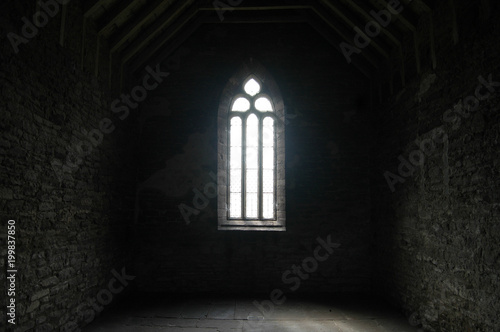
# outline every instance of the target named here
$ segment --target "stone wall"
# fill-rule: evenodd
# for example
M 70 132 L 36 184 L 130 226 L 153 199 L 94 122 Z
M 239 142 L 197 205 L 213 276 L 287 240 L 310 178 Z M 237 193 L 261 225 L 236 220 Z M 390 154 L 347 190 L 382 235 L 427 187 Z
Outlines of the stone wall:
M 113 119 L 109 104 L 110 95 L 102 77 L 96 78 L 92 66 L 82 63 L 82 4 L 75 0 L 68 4 L 68 21 L 62 44 L 60 43 L 61 11 L 60 7 L 43 27 L 20 44 L 17 51 L 6 36 L 11 31 L 22 37 L 23 16 L 29 21 L 39 9 L 34 2 L 22 1 L 2 3 L 0 58 L 0 129 L 0 226 L 2 268 L 0 272 L 1 284 L 5 283 L 7 220 L 16 221 L 16 325 L 7 324 L 5 312 L 7 298 L 2 287 L 0 325 L 16 331 L 76 331 L 79 326 L 94 319 L 109 302 L 109 293 L 114 298 L 122 294 L 108 292 L 109 282 L 126 267 L 125 243 L 129 215 L 126 192 L 131 190 L 123 174 L 130 174 L 128 156 L 122 139 L 125 128 L 117 123 L 115 131 L 109 133 L 109 123 L 99 124 L 106 118 Z M 93 53 L 93 28 L 89 27 L 83 58 Z M 119 284 L 113 283 L 114 289 L 119 288 Z
M 369 177 L 369 110 L 370 86 L 368 81 L 355 67 L 347 65 L 343 56 L 307 25 L 239 25 L 207 25 L 198 31 L 174 54 L 161 65 L 171 73 L 140 112 L 136 122 L 140 124 L 137 147 L 138 171 L 137 222 L 134 227 L 134 265 L 139 289 L 143 291 L 188 292 L 268 292 L 276 287 L 289 291 L 290 285 L 283 282 L 282 274 L 312 255 L 317 244 L 315 238 L 331 236 L 332 241 L 342 245 L 324 262 L 319 263 L 318 269 L 302 282 L 297 292 L 326 293 L 370 290 L 371 256 Z M 210 174 L 217 174 L 217 112 L 221 95 L 226 83 L 249 57 L 255 57 L 274 78 L 281 91 L 286 109 L 286 186 L 287 232 L 243 231 L 217 231 L 217 197 L 211 198 L 208 206 L 190 215 L 188 224 L 179 210 L 181 203 L 194 209 L 195 188 L 202 192 L 206 185 L 215 183 Z
M 373 214 L 377 257 L 375 269 L 374 288 L 381 295 L 388 298 L 403 309 L 415 324 L 420 324 L 428 331 L 500 331 L 499 311 L 500 221 L 500 83 L 487 87 L 483 81 L 500 82 L 499 49 L 500 31 L 498 21 L 499 9 L 497 4 L 490 3 L 489 20 L 485 17 L 478 2 L 455 1 L 458 27 L 458 44 L 453 43 L 452 14 L 448 2 L 438 5 L 431 18 L 435 25 L 437 62 L 436 70 L 430 69 L 430 53 L 421 54 L 429 65 L 423 68 L 422 75 L 400 90 L 379 108 L 373 174 Z

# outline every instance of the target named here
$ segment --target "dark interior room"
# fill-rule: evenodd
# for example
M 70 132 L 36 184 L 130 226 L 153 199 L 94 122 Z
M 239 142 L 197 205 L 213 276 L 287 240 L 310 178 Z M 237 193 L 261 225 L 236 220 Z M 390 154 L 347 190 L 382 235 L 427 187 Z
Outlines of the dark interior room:
M 73 331 L 147 332 L 164 331 L 189 332 L 305 331 L 310 332 L 500 332 L 500 3 L 491 0 L 6 0 L 0 4 L 0 251 L 3 263 L 0 330 L 28 332 Z

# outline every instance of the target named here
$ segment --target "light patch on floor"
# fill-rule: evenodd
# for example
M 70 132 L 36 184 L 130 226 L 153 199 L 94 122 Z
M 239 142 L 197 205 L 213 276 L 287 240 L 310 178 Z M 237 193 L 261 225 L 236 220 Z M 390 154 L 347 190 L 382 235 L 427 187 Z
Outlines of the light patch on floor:
M 250 298 L 206 298 L 174 299 L 137 300 L 120 306 L 109 312 L 104 314 L 82 331 L 87 332 L 159 332 L 163 331 L 182 332 L 288 332 L 296 331 L 315 332 L 419 332 L 418 328 L 412 327 L 402 315 L 385 305 L 372 300 L 358 299 L 329 301 L 324 299 L 320 300 L 306 300 L 290 299 L 283 304 L 274 307 L 272 314 L 261 312 L 252 304 L 254 300 L 261 301 L 266 299 Z

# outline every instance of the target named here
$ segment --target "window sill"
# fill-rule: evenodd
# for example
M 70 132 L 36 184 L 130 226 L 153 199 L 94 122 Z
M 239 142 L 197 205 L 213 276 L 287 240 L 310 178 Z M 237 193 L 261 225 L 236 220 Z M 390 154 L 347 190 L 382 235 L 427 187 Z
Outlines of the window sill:
M 286 227 L 284 226 L 279 225 L 271 226 L 262 226 L 258 225 L 254 226 L 246 225 L 232 225 L 228 224 L 226 225 L 220 225 L 218 226 L 218 230 L 245 231 L 286 231 Z
M 231 230 L 254 231 L 286 231 L 286 227 L 284 218 L 278 218 L 278 220 L 242 220 L 234 219 L 220 218 L 218 225 L 218 230 Z

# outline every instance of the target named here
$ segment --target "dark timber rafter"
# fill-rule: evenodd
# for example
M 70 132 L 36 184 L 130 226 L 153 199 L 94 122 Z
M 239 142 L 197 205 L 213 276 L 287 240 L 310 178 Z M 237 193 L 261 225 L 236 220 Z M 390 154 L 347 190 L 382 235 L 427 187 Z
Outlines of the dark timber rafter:
M 143 24 L 149 20 L 162 13 L 169 7 L 169 3 L 163 0 L 156 0 L 148 4 L 146 8 L 142 9 L 138 15 L 124 25 L 117 34 L 111 36 L 110 41 L 110 48 L 112 54 L 119 49 L 133 34 L 138 32 Z
M 97 21 L 97 26 L 98 34 L 100 35 L 102 34 L 113 25 L 114 25 L 119 18 L 125 13 L 133 8 L 140 0 L 121 0 L 108 11 L 110 12 L 106 14 Z
M 198 10 L 194 4 L 192 7 L 193 0 L 187 0 L 185 1 L 177 1 L 164 13 L 158 17 L 154 24 L 145 29 L 135 40 L 135 42 L 130 44 L 122 51 L 121 55 L 122 63 L 126 63 L 127 62 L 138 53 L 141 52 L 150 45 L 151 41 L 155 39 L 165 29 L 176 21 L 181 20 L 181 25 L 183 25 L 187 22 L 185 18 L 194 16 Z M 182 14 L 183 18 L 179 18 Z
M 320 2 L 330 9 L 333 12 L 342 20 L 352 29 L 358 27 L 362 33 L 364 38 L 369 38 L 363 31 L 364 27 L 356 25 L 355 23 L 340 10 L 331 1 L 327 0 L 320 0 Z M 386 50 L 385 50 L 381 47 L 377 41 L 373 40 L 372 39 L 371 44 L 379 53 L 380 53 L 386 58 L 390 57 L 389 56 L 389 55 Z
M 174 23 L 169 26 L 148 45 L 142 51 L 143 55 L 137 60 L 132 63 L 129 67 L 134 71 L 139 70 L 144 63 L 159 50 L 167 44 L 171 39 L 180 34 L 186 29 L 188 28 L 189 24 L 194 22 L 195 27 L 191 26 L 189 30 L 190 32 L 185 35 L 184 39 L 186 39 L 201 25 L 201 21 L 195 17 L 198 13 L 197 8 L 193 7 L 192 8 L 184 12 Z
M 175 52 L 197 30 L 205 24 L 251 24 L 274 23 L 307 23 L 329 43 L 341 52 L 346 50 L 339 45 L 343 42 L 353 46 L 356 34 L 365 40 L 369 40 L 369 46 L 351 54 L 353 65 L 370 78 L 375 71 L 386 67 L 389 62 L 392 70 L 399 70 L 403 86 L 405 83 L 405 61 L 403 57 L 402 44 L 403 36 L 413 34 L 417 73 L 421 71 L 419 44 L 420 37 L 415 24 L 418 17 L 426 15 L 430 22 L 431 61 L 434 69 L 436 65 L 432 11 L 426 0 L 399 0 L 404 9 L 399 15 L 393 15 L 391 25 L 380 26 L 380 37 L 371 38 L 365 30 L 366 24 L 375 20 L 374 14 L 387 9 L 392 2 L 388 0 L 302 0 L 295 2 L 283 0 L 247 0 L 236 5 L 227 0 L 220 0 L 219 7 L 211 0 L 88 0 L 83 3 L 83 14 L 85 19 L 93 21 L 98 31 L 99 40 L 95 64 L 99 64 L 99 52 L 103 52 L 99 46 L 107 43 L 110 61 L 133 74 L 142 71 L 145 65 L 161 62 Z M 489 0 L 481 0 L 481 11 L 487 12 Z M 453 36 L 456 42 L 458 34 L 455 27 Z M 221 21 L 221 13 L 229 14 Z M 112 73 L 119 76 L 124 73 Z M 452 5 L 454 0 L 447 0 Z
M 363 17 L 363 19 L 367 22 L 374 20 L 374 17 L 365 9 L 352 0 L 341 0 L 344 1 L 347 5 L 347 6 L 351 8 L 351 10 Z M 381 26 L 381 31 L 383 36 L 384 36 L 391 42 L 399 48 L 401 47 L 401 43 L 399 39 L 387 28 Z

